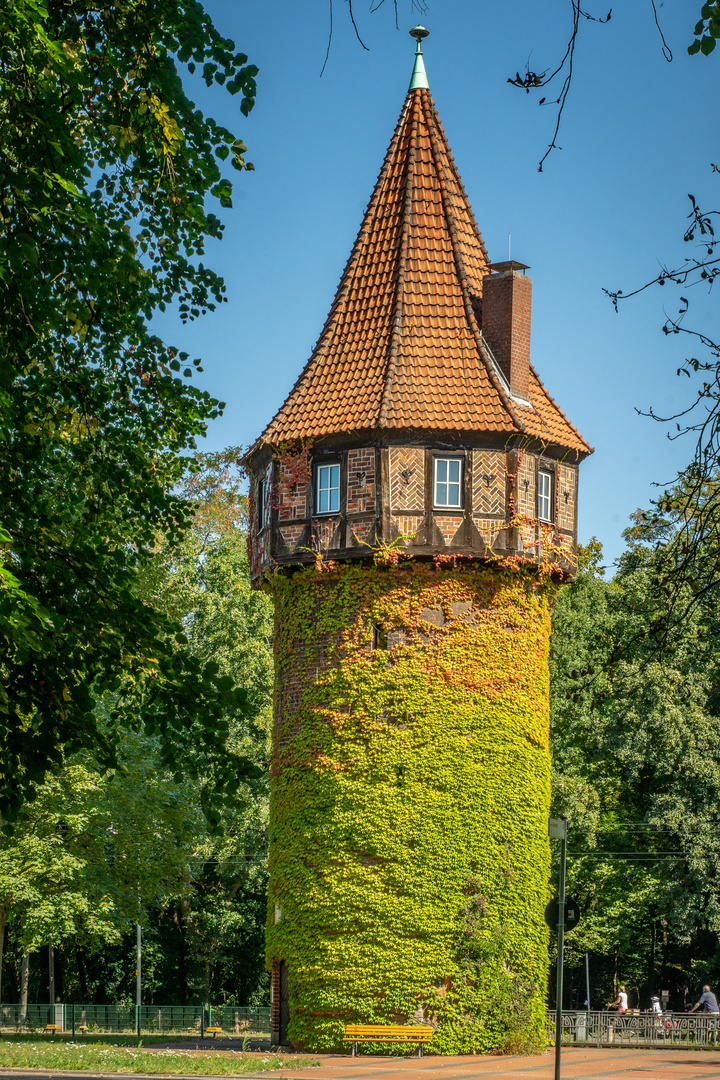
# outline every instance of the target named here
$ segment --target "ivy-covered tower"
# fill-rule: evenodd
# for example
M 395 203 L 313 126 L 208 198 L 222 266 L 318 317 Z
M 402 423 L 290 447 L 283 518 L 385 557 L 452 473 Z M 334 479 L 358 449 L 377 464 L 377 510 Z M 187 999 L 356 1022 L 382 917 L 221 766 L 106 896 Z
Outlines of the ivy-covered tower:
M 313 1049 L 340 1047 L 345 1022 L 425 1022 L 437 1028 L 433 1050 L 453 1053 L 532 1045 L 543 1032 L 548 940 L 542 914 L 549 895 L 548 647 L 552 598 L 559 582 L 573 572 L 579 462 L 592 451 L 550 396 L 530 363 L 531 281 L 523 264 L 490 262 L 428 89 L 420 44 L 427 31 L 417 26 L 415 67 L 402 113 L 319 342 L 282 407 L 246 456 L 251 482 L 251 560 L 253 579 L 274 591 L 276 679 L 272 769 L 268 962 L 272 968 L 273 1038 Z

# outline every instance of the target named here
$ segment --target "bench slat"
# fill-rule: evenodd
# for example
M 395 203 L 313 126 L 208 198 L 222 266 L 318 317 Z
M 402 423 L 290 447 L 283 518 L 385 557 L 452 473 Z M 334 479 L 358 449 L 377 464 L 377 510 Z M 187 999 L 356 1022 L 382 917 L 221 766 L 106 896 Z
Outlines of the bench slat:
M 433 1032 L 433 1028 L 428 1026 L 394 1025 L 386 1025 L 379 1024 L 375 1025 L 346 1025 L 346 1031 L 356 1031 L 360 1032 L 371 1031 L 385 1031 L 397 1033 L 428 1033 Z

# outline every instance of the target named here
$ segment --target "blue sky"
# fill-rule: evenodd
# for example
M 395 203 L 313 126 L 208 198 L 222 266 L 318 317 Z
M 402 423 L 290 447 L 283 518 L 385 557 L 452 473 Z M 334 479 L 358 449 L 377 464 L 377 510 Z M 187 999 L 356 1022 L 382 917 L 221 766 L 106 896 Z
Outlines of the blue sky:
M 553 132 L 554 111 L 506 82 L 517 70 L 550 68 L 563 52 L 570 21 L 569 1 L 431 0 L 423 13 L 408 0 L 398 0 L 399 32 L 390 0 L 371 15 L 368 0 L 353 0 L 366 52 L 354 37 L 345 0 L 335 0 L 333 40 L 325 73 L 320 77 L 328 40 L 330 0 L 207 0 L 216 25 L 260 68 L 257 105 L 248 120 L 239 116 L 238 103 L 216 88 L 190 87 L 198 105 L 243 137 L 256 172 L 236 175 L 234 203 L 222 242 L 209 245 L 208 261 L 226 277 L 229 304 L 187 328 L 166 317 L 160 327 L 166 339 L 204 360 L 203 386 L 228 404 L 209 432 L 206 449 L 252 442 L 283 400 L 319 335 L 402 106 L 412 66 L 413 44 L 406 31 L 419 20 L 432 31 L 424 50 L 431 91 L 492 260 L 505 259 L 510 232 L 513 257 L 530 265 L 534 285 L 532 357 L 544 383 L 597 452 L 581 468 L 579 538 L 599 537 L 611 562 L 622 550 L 621 534 L 633 509 L 646 504 L 692 455 L 692 443 L 667 441 L 666 427 L 636 413 L 639 408 L 672 413 L 693 389 L 675 372 L 691 345 L 660 333 L 665 314 L 678 310 L 677 292 L 655 289 L 613 311 L 602 287 L 631 289 L 688 254 L 682 238 L 690 191 L 708 206 L 718 203 L 710 163 L 719 161 L 717 112 L 718 58 L 686 55 L 700 0 L 657 5 L 661 23 L 675 60 L 664 60 L 649 1 L 622 0 L 605 26 L 585 22 L 576 54 L 575 75 L 559 138 L 562 151 L 551 154 L 541 175 L 536 168 Z M 696 322 L 708 333 L 718 333 L 715 299 L 698 287 L 689 293 Z

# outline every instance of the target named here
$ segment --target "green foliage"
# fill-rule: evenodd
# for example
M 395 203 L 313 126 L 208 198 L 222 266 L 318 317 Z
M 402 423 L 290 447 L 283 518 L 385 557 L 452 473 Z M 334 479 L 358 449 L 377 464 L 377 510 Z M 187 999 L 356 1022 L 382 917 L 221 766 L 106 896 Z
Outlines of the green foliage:
M 144 908 L 161 903 L 176 892 L 186 873 L 187 849 L 203 818 L 196 800 L 191 799 L 191 786 L 174 785 L 157 769 L 158 749 L 151 739 L 127 733 L 118 752 L 119 770 L 101 775 L 92 760 L 80 756 L 46 781 L 20 816 L 11 835 L 4 837 L 0 850 L 0 923 L 7 922 L 16 950 L 28 952 L 50 941 L 56 944 L 71 936 L 84 945 L 96 946 L 100 941 L 116 941 L 136 920 L 144 921 Z
M 542 913 L 548 897 L 549 848 L 546 824 L 549 802 L 547 649 L 552 582 L 539 582 L 528 569 L 441 569 L 413 563 L 393 569 L 347 566 L 300 571 L 271 579 L 276 602 L 277 713 L 272 771 L 268 961 L 285 960 L 291 979 L 291 1040 L 310 1049 L 339 1047 L 344 1022 L 427 1021 L 437 1025 L 432 1052 L 459 1053 L 542 1044 L 548 939 Z
M 695 39 L 688 49 L 688 54 L 693 55 L 699 52 L 706 56 L 713 52 L 717 40 L 720 36 L 720 2 L 716 0 L 710 0 L 702 5 L 700 18 L 694 29 Z
M 660 498 L 654 510 L 638 514 L 614 580 L 606 583 L 590 569 L 580 572 L 576 583 L 563 590 L 555 606 L 551 647 L 551 682 L 554 812 L 570 818 L 570 886 L 583 908 L 582 922 L 567 938 L 568 961 L 579 966 L 590 951 L 595 985 L 609 1001 L 615 979 L 625 979 L 644 1007 L 661 986 L 670 988 L 677 1007 L 713 974 L 716 978 L 720 913 L 720 847 L 717 828 L 720 800 L 719 687 L 718 649 L 720 629 L 715 581 L 717 559 L 712 529 L 705 532 L 703 545 L 694 546 L 685 490 L 682 486 Z M 704 501 L 695 504 L 694 516 L 704 520 Z M 715 494 L 708 489 L 702 498 L 712 500 Z
M 160 533 L 171 548 L 188 529 L 192 508 L 174 489 L 193 464 L 188 455 L 221 405 L 186 381 L 199 361 L 164 345 L 148 325 L 153 314 L 176 302 L 184 319 L 195 318 L 224 299 L 224 284 L 203 262 L 205 238 L 223 234 L 211 201 L 231 205 L 231 186 L 219 166 L 229 155 L 235 168 L 246 168 L 243 142 L 196 109 L 179 78 L 178 63 L 239 95 L 246 115 L 253 104 L 257 69 L 220 34 L 196 0 L 127 0 L 103 6 L 57 0 L 12 0 L 0 13 L 0 508 L 3 548 L 0 575 L 0 707 L 2 711 L 0 811 L 12 815 L 63 756 L 87 749 L 105 767 L 115 766 L 119 728 L 140 721 L 159 742 L 162 764 L 175 773 L 190 767 L 189 740 L 194 725 L 203 753 L 192 755 L 197 775 L 212 775 L 213 785 L 232 793 L 249 766 L 227 751 L 223 714 L 244 701 L 213 665 L 187 650 L 178 623 L 150 608 L 137 594 L 138 577 L 152 560 Z M 105 694 L 114 694 L 112 722 L 101 726 L 94 719 L 94 704 Z
M 104 775 L 89 754 L 74 754 L 37 789 L 36 799 L 26 805 L 0 848 L 0 923 L 7 917 L 9 965 L 5 978 L 6 996 L 22 953 L 53 941 L 65 1001 L 119 1001 L 132 994 L 134 978 L 132 923 L 143 922 L 143 981 L 146 999 L 179 1004 L 222 1000 L 245 1004 L 266 989 L 263 954 L 267 872 L 267 752 L 272 684 L 271 607 L 269 597 L 250 589 L 245 529 L 246 502 L 239 489 L 235 448 L 221 454 L 197 455 L 196 469 L 180 493 L 195 505 L 192 527 L 180 545 L 158 551 L 135 588 L 143 602 L 183 624 L 189 651 L 203 662 L 213 659 L 221 676 L 245 688 L 246 708 L 224 710 L 228 755 L 251 761 L 257 773 L 230 802 L 220 807 L 219 830 L 212 834 L 202 813 L 203 787 L 195 781 L 176 782 L 163 766 L 159 740 L 129 729 L 121 735 L 117 769 Z M 204 760 L 201 729 L 187 743 L 189 774 L 200 769 Z M 98 722 L 107 723 L 115 702 L 108 695 L 97 709 Z M 34 964 L 30 979 L 41 1000 L 45 995 L 40 975 Z

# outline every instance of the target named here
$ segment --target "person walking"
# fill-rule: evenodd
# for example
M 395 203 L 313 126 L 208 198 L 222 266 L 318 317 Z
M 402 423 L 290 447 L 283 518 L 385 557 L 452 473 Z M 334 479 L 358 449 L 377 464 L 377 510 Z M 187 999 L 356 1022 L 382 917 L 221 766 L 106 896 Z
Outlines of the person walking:
M 699 1009 L 707 1013 L 716 1013 L 720 1012 L 716 996 L 711 990 L 708 984 L 703 987 L 703 992 L 698 1001 L 690 1011 L 693 1012 Z
M 606 1006 L 608 1008 L 615 1008 L 618 1015 L 625 1013 L 628 1007 L 628 998 L 625 986 L 621 984 L 618 989 L 617 999 Z

